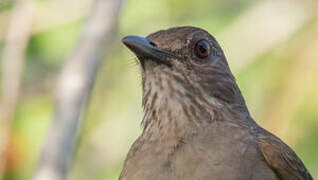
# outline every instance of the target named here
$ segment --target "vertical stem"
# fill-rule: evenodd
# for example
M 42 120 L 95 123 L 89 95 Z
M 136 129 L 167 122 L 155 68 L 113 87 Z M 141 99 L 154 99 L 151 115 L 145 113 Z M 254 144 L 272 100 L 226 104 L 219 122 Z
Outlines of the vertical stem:
M 55 110 L 53 122 L 42 151 L 38 167 L 34 179 L 39 180 L 56 180 L 65 179 L 70 166 L 72 162 L 72 156 L 76 140 L 81 112 L 85 108 L 88 96 L 89 96 L 95 80 L 98 68 L 100 65 L 105 51 L 107 52 L 115 34 L 117 25 L 119 12 L 122 0 L 96 0 L 86 24 L 78 45 L 62 70 L 57 89 Z
M 5 43 L 4 51 L 2 61 L 2 93 L 1 91 L 2 98 L 0 104 L 0 180 L 4 176 L 6 164 L 7 156 L 7 148 L 10 143 L 10 136 L 12 120 L 13 120 L 16 106 L 18 100 L 22 76 L 24 64 L 25 55 L 25 51 L 27 46 L 31 31 L 33 19 L 33 5 L 32 0 L 21 0 L 17 1 L 13 10 L 11 20 L 8 27 L 6 36 Z

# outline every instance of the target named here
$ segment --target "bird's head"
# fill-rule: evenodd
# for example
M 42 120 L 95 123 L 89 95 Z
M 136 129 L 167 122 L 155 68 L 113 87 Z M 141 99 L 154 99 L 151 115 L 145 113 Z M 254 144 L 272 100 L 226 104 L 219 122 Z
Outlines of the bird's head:
M 135 53 L 142 67 L 143 94 L 144 105 L 151 96 L 160 97 L 168 97 L 180 101 L 191 102 L 195 100 L 202 104 L 203 101 L 212 102 L 216 105 L 232 105 L 236 106 L 240 109 L 246 110 L 244 101 L 241 95 L 240 91 L 230 70 L 224 54 L 220 46 L 213 36 L 206 31 L 202 29 L 194 27 L 177 27 L 152 33 L 145 38 L 137 36 L 126 36 L 122 41 L 129 49 Z

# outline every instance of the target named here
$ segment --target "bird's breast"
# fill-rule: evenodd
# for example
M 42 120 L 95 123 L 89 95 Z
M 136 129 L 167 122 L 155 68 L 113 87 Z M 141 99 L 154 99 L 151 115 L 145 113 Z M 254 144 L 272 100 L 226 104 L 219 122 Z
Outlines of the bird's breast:
M 132 159 L 130 161 L 135 162 L 127 167 L 127 180 L 137 179 L 141 180 L 146 179 L 172 179 L 170 180 L 204 179 L 276 179 L 275 175 L 262 159 L 257 148 L 253 142 L 253 138 L 248 131 L 232 124 L 217 123 L 213 126 L 207 127 L 195 136 L 187 138 L 158 142 L 145 142 Z

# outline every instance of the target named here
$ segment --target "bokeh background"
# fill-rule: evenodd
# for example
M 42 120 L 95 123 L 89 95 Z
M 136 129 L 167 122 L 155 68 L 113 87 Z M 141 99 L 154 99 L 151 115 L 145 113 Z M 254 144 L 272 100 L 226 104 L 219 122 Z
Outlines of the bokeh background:
M 79 136 L 74 154 L 74 160 L 67 179 L 100 179 L 112 180 L 118 178 L 127 151 L 141 131 L 140 124 L 142 116 L 141 99 L 141 78 L 133 54 L 120 43 L 122 37 L 132 34 L 145 36 L 151 32 L 175 26 L 190 25 L 204 28 L 216 37 L 227 55 L 229 63 L 236 77 L 252 115 L 258 123 L 281 138 L 295 150 L 316 180 L 318 176 L 318 3 L 314 0 L 197 0 L 125 0 L 121 9 L 116 36 L 111 49 L 105 56 L 104 61 L 99 70 L 89 103 L 80 124 Z M 30 25 L 24 59 L 20 91 L 13 118 L 4 179 L 11 180 L 26 180 L 33 176 L 46 135 L 51 124 L 54 107 L 56 82 L 63 66 L 77 44 L 87 17 L 92 7 L 93 0 L 34 0 L 33 14 L 32 18 L 26 17 L 25 23 Z M 14 66 L 10 69 L 6 68 L 2 60 L 5 48 L 5 42 L 17 0 L 0 0 L 0 44 L 1 74 L 5 71 L 14 71 Z M 23 25 L 16 33 L 24 32 Z M 0 74 L 0 81 L 4 78 Z

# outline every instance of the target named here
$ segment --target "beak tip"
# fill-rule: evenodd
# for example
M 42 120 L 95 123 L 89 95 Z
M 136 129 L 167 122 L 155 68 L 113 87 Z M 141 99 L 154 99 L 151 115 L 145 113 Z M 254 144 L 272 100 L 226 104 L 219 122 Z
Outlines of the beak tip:
M 122 38 L 121 42 L 125 45 L 127 46 L 127 44 L 128 46 L 131 41 L 131 37 L 129 36 L 125 36 L 127 37 Z
M 123 44 L 135 53 L 135 54 L 142 53 L 148 49 L 150 44 L 149 45 L 149 40 L 143 37 L 131 35 L 127 35 L 129 36 L 126 36 L 121 40 Z
M 136 56 L 141 57 L 146 57 L 150 59 L 154 59 L 158 61 L 162 61 L 163 55 L 165 53 L 158 49 L 151 43 L 151 41 L 144 37 L 143 37 L 131 35 L 125 37 L 121 40 L 124 45 L 133 52 Z

